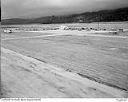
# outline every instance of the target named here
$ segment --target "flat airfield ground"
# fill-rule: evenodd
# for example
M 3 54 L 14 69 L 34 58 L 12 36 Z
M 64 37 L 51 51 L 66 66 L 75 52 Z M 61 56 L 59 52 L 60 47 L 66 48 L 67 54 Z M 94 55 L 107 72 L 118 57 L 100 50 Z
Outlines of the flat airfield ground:
M 114 87 L 120 90 L 127 91 L 128 89 L 128 37 L 124 38 L 115 37 L 93 36 L 86 36 L 88 35 L 83 36 L 73 35 L 74 31 L 71 31 L 72 35 L 70 34 L 54 36 L 44 36 L 47 35 L 56 35 L 56 33 L 47 32 L 37 33 L 24 33 L 24 32 L 8 34 L 2 34 L 2 47 L 16 52 L 24 55 L 38 60 L 52 65 L 56 65 L 58 67 L 70 72 L 76 73 L 82 77 L 87 78 L 92 80 L 109 86 Z M 19 39 L 23 37 L 29 37 L 31 38 L 27 38 Z M 35 38 L 37 37 L 35 36 L 43 36 L 41 37 Z M 11 38 L 15 38 L 16 39 L 9 39 Z M 63 33 L 62 31 L 59 33 Z

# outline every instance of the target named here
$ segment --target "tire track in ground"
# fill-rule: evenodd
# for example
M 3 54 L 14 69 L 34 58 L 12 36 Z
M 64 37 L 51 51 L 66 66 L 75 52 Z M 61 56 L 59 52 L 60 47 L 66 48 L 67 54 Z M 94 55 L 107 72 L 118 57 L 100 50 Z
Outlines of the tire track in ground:
M 127 94 L 123 91 L 95 82 L 86 78 L 83 78 L 81 77 L 77 74 L 70 72 L 68 72 L 62 69 L 52 65 L 50 65 L 46 63 L 30 57 L 25 56 L 8 49 L 6 49 L 2 47 L 1 49 L 2 53 L 2 59 L 4 59 L 2 65 L 3 63 L 2 69 L 3 67 L 4 74 L 2 78 L 2 82 L 4 81 L 3 85 L 8 85 L 6 86 L 10 91 L 12 93 L 8 93 L 6 94 L 13 96 L 14 98 L 16 94 L 17 95 L 23 96 L 28 95 L 29 97 L 41 95 L 45 95 L 43 97 L 88 97 L 125 97 L 126 95 Z M 38 80 L 36 75 L 40 76 L 40 80 L 39 78 Z M 47 93 L 46 91 L 42 91 L 40 90 L 45 90 L 47 87 Z M 32 63 L 35 66 L 30 67 Z M 8 84 L 6 83 L 10 82 L 13 84 Z M 13 65 L 13 67 L 8 66 L 11 65 Z M 24 90 L 21 90 L 21 88 L 24 88 Z M 7 66 L 9 67 L 4 67 Z M 22 79 L 17 79 L 20 78 Z M 40 84 L 43 83 L 45 84 Z M 11 85 L 12 85 L 14 86 L 10 86 Z M 38 91 L 36 90 L 39 89 Z M 62 96 L 57 96 L 60 95 Z M 5 66 L 4 64 L 5 62 Z M 6 75 L 7 73 L 7 77 Z M 17 82 L 18 80 L 18 84 Z

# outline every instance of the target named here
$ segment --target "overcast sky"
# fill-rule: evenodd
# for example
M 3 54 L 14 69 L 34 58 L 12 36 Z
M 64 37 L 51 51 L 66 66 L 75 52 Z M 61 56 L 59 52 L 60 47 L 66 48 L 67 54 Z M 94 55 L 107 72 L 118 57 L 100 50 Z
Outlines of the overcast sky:
M 111 9 L 124 7 L 128 6 L 128 0 L 1 0 L 2 12 L 1 10 L 2 16 L 2 18 L 23 18 L 23 17 L 27 18 L 31 18 L 44 16 L 57 15 L 63 15 L 67 14 L 80 13 L 88 11 L 94 11 L 106 9 Z

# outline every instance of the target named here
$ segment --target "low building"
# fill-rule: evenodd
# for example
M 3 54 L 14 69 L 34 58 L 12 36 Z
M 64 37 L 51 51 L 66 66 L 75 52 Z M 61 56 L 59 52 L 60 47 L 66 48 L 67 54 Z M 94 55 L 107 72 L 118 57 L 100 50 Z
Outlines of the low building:
M 60 25 L 59 30 L 65 30 L 70 29 L 66 26 L 61 26 Z

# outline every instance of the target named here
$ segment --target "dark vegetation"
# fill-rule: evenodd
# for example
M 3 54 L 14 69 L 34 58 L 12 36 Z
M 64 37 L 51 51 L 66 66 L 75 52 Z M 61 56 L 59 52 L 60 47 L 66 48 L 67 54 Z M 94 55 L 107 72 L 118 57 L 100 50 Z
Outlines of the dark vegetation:
M 29 19 L 14 18 L 10 19 L 4 19 L 2 20 L 2 24 L 39 24 L 37 23 L 42 24 L 48 24 L 63 23 L 84 23 L 99 22 L 109 22 L 124 21 L 128 21 L 128 7 L 124 8 L 123 8 L 112 10 L 105 10 L 94 12 L 88 12 L 80 14 L 76 14 L 65 16 L 50 16 L 37 18 Z

